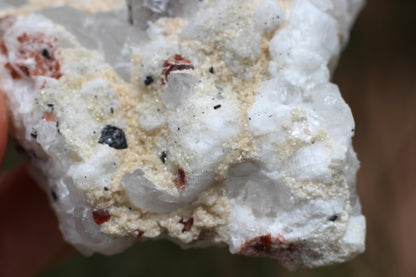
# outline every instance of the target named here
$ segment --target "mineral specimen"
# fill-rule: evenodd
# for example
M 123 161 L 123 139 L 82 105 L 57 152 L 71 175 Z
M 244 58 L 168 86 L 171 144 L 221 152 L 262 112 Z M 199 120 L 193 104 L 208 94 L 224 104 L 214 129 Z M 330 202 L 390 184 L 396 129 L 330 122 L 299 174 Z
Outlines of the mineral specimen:
M 85 254 L 96 252 L 111 254 L 121 251 L 138 239 L 167 238 L 183 246 L 228 245 L 231 252 L 251 256 L 263 256 L 275 258 L 290 269 L 299 266 L 315 267 L 348 260 L 364 250 L 365 222 L 355 190 L 355 175 L 359 165 L 351 144 L 354 128 L 353 118 L 336 85 L 329 81 L 341 49 L 348 39 L 348 32 L 362 4 L 362 0 L 215 0 L 207 1 L 185 0 L 132 0 L 118 7 L 113 1 L 102 1 L 98 13 L 81 5 L 51 7 L 36 12 L 36 0 L 16 7 L 7 6 L 0 23 L 0 89 L 7 97 L 13 124 L 13 136 L 32 164 L 33 175 L 50 195 L 51 203 L 59 219 L 62 232 L 66 240 Z

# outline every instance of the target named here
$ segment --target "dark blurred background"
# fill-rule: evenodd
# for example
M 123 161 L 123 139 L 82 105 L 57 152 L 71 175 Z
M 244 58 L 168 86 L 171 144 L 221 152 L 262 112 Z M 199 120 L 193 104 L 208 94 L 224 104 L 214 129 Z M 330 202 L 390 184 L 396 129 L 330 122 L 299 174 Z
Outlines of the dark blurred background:
M 350 262 L 339 265 L 311 270 L 300 270 L 290 273 L 272 260 L 229 255 L 228 249 L 193 249 L 184 251 L 170 242 L 158 241 L 139 243 L 121 254 L 110 257 L 95 255 L 89 258 L 76 256 L 39 275 L 41 277 L 64 276 L 220 276 L 353 276 L 416 276 L 416 79 L 416 1 L 412 0 L 385 1 L 367 0 L 367 5 L 360 15 L 351 35 L 350 43 L 344 52 L 334 77 L 334 82 L 338 84 L 346 102 L 350 105 L 356 121 L 355 148 L 361 161 L 361 168 L 358 174 L 357 188 L 360 196 L 364 213 L 367 219 L 367 235 L 366 252 Z M 10 149 L 6 166 L 10 166 L 16 162 L 15 154 Z

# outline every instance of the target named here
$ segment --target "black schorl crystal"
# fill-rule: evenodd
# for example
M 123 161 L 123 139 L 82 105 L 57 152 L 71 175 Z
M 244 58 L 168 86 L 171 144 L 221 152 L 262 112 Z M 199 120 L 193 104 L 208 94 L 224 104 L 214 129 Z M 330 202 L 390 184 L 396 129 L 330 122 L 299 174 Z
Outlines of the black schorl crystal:
M 101 136 L 99 139 L 98 143 L 102 144 L 106 144 L 113 148 L 118 149 L 125 149 L 128 147 L 127 144 L 124 131 L 121 129 L 114 126 L 108 125 L 103 128 L 101 132 Z
M 145 85 L 147 86 L 154 82 L 154 80 L 152 76 L 146 76 L 146 79 L 144 81 Z
M 338 216 L 336 215 L 334 215 L 330 217 L 329 220 L 330 221 L 335 222 L 338 218 Z
M 51 57 L 49 51 L 47 49 L 43 49 L 42 54 L 42 56 L 49 60 L 51 59 Z
M 161 154 L 160 158 L 164 165 L 166 163 L 167 155 L 167 154 L 164 150 Z
M 58 197 L 55 191 L 52 189 L 50 192 L 52 199 L 55 203 L 56 201 L 57 203 Z

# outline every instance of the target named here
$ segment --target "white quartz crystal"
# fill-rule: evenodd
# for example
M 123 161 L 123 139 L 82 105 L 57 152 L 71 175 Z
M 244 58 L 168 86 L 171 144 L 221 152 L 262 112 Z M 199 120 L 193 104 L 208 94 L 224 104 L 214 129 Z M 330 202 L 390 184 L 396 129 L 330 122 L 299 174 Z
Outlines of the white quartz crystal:
M 130 0 L 122 7 L 109 0 L 95 10 L 55 5 L 50 0 L 50 7 L 28 15 L 28 10 L 36 10 L 35 2 L 4 6 L 12 16 L 0 18 L 0 90 L 7 96 L 13 125 L 13 135 L 20 151 L 31 163 L 34 176 L 48 193 L 65 239 L 86 255 L 95 252 L 107 254 L 117 253 L 139 239 L 166 238 L 185 246 L 228 245 L 232 253 L 273 258 L 289 268 L 321 266 L 345 261 L 364 251 L 365 222 L 355 190 L 355 177 L 359 164 L 351 144 L 354 128 L 353 118 L 336 85 L 330 82 L 331 74 L 355 18 L 362 5 L 362 0 L 215 0 L 207 1 L 185 0 Z

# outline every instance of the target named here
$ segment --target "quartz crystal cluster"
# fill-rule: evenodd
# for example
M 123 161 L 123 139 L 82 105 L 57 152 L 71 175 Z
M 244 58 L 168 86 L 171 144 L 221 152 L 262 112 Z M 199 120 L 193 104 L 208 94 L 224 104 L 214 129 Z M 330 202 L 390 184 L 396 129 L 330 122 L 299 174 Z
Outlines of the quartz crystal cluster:
M 288 268 L 320 266 L 345 261 L 364 251 L 365 222 L 355 190 L 355 178 L 359 163 L 350 143 L 355 130 L 353 118 L 336 85 L 330 82 L 331 75 L 354 20 L 362 5 L 362 0 L 153 0 L 107 1 L 3 1 L 0 22 L 0 90 L 6 95 L 13 125 L 12 135 L 19 151 L 31 162 L 33 175 L 48 193 L 65 239 L 86 255 L 95 252 L 110 254 L 119 252 L 138 240 L 166 238 L 186 247 L 228 245 L 231 253 L 274 258 Z

